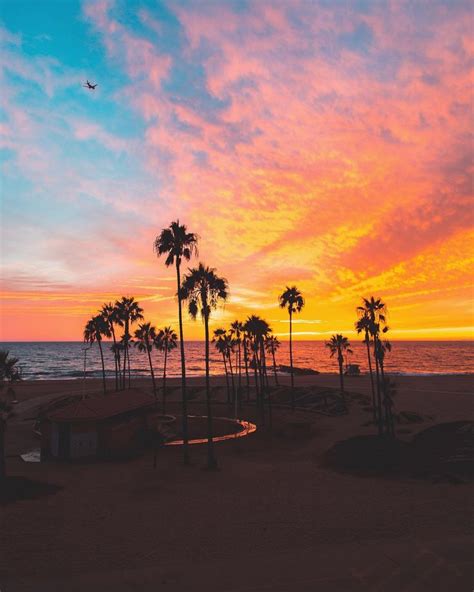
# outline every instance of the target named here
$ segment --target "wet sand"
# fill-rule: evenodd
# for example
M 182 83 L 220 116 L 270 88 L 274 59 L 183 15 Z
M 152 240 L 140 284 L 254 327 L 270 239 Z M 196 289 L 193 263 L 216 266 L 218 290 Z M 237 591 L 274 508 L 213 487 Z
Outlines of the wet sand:
M 192 447 L 192 467 L 182 467 L 180 447 L 166 447 L 160 454 L 157 470 L 153 471 L 151 453 L 133 461 L 121 462 L 25 464 L 15 455 L 38 444 L 32 434 L 32 417 L 38 404 L 62 394 L 82 391 L 82 381 L 51 381 L 20 384 L 17 391 L 18 404 L 7 431 L 8 473 L 55 484 L 64 488 L 56 494 L 36 500 L 17 502 L 0 508 L 0 587 L 3 592 L 47 590 L 88 590 L 251 591 L 367 591 L 470 590 L 472 586 L 472 512 L 473 486 L 415 480 L 355 476 L 333 472 L 322 466 L 322 455 L 335 441 L 374 431 L 367 423 L 368 414 L 354 401 L 347 416 L 335 417 L 282 409 L 275 410 L 274 434 L 264 429 L 248 437 L 215 445 L 221 471 L 203 471 L 206 447 Z M 433 417 L 422 424 L 410 425 L 404 439 L 435 423 L 460 419 L 473 419 L 473 376 L 441 376 L 437 377 L 398 377 L 397 409 L 414 411 Z M 312 434 L 308 439 L 293 439 L 281 430 L 294 420 L 311 422 Z M 297 378 L 297 385 L 338 386 L 338 377 L 333 375 Z M 369 394 L 371 386 L 367 377 L 347 379 L 347 390 Z M 248 420 L 255 419 L 253 406 L 244 406 L 240 415 Z M 171 396 L 170 410 L 179 411 L 179 391 Z M 86 382 L 86 390 L 100 390 L 100 380 Z M 191 402 L 190 412 L 202 411 L 201 401 Z M 150 389 L 149 381 L 140 380 L 133 384 Z M 216 410 L 230 412 L 226 405 L 215 403 Z M 190 379 L 190 384 L 204 385 L 203 379 Z M 225 384 L 222 378 L 213 380 L 213 384 Z

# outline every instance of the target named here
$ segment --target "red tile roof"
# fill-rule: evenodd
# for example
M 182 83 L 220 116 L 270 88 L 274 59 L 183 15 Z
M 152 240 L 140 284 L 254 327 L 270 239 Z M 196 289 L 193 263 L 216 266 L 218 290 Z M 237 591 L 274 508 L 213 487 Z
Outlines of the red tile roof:
M 59 422 L 86 421 L 90 421 L 104 419 L 112 417 L 128 412 L 153 405 L 155 401 L 153 397 L 143 391 L 136 389 L 131 389 L 116 393 L 82 399 L 69 404 L 62 408 L 56 410 L 47 415 L 48 419 Z

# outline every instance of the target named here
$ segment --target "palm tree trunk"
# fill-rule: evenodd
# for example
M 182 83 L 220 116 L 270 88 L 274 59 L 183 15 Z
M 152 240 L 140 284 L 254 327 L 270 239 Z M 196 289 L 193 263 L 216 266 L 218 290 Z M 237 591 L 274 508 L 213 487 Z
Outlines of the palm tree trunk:
M 152 380 L 154 397 L 155 399 L 155 403 L 157 400 L 157 395 L 155 379 L 153 367 L 152 363 L 150 350 L 148 344 L 147 345 L 147 350 L 150 368 Z
M 117 347 L 116 338 L 114 329 L 113 324 L 114 323 L 110 322 L 110 327 L 113 339 L 113 344 L 114 344 L 113 348 L 114 356 L 115 378 L 115 390 L 117 391 L 119 387 L 118 386 L 118 374 Z
M 346 407 L 345 393 L 344 388 L 343 367 L 343 365 L 344 359 L 341 351 L 339 349 L 338 356 L 339 373 L 340 379 L 340 386 L 341 394 L 343 401 L 344 407 Z
M 205 359 L 206 381 L 206 393 L 207 415 L 208 439 L 208 469 L 217 469 L 217 462 L 214 455 L 213 442 L 212 413 L 210 387 L 209 352 L 209 327 L 208 325 L 209 321 L 208 316 L 205 316 Z M 207 303 L 202 303 L 205 305 L 204 310 Z
M 247 401 L 248 403 L 250 400 L 250 381 L 248 367 L 248 354 L 247 345 L 244 341 L 244 361 L 245 365 L 246 381 Z
M 272 347 L 272 353 L 273 365 L 275 381 L 275 385 L 278 386 L 280 386 L 279 385 L 276 366 L 275 351 L 274 347 Z
M 163 414 L 166 414 L 166 375 L 167 359 L 167 355 L 168 351 L 165 343 L 164 361 L 163 376 Z
M 374 335 L 374 356 L 375 360 L 376 380 L 377 402 L 377 418 L 378 430 L 380 437 L 383 433 L 382 414 L 382 403 L 380 385 L 380 378 L 378 358 L 377 351 L 377 337 L 378 336 Z
M 387 434 L 391 434 L 391 421 L 389 403 L 386 390 L 387 388 L 384 371 L 384 364 L 382 360 L 380 360 L 379 363 L 380 370 L 383 395 L 383 405 L 385 412 L 385 427 Z
M 131 386 L 131 377 L 130 358 L 130 349 L 128 349 L 127 355 L 127 359 L 128 377 L 128 387 L 130 390 Z
M 102 369 L 103 383 L 103 388 L 104 396 L 106 393 L 106 388 L 105 369 L 104 360 L 102 347 L 101 343 L 101 339 L 97 339 L 97 340 L 99 347 L 100 352 Z
M 180 268 L 180 263 L 178 258 L 176 262 L 178 294 L 179 331 L 180 337 L 181 369 L 182 397 L 182 424 L 183 446 L 183 461 L 186 466 L 190 463 L 189 454 L 188 418 L 187 407 L 186 382 L 185 355 L 184 346 L 183 327 L 182 310 L 181 291 Z
M 128 351 L 128 345 L 129 335 L 128 331 L 129 329 L 128 320 L 126 320 L 125 323 L 125 327 L 124 336 L 125 336 L 124 343 L 124 355 L 123 366 L 122 383 L 123 389 L 125 389 L 126 377 L 126 366 Z
M 235 388 L 234 376 L 231 357 L 231 353 L 229 350 L 228 356 L 229 368 L 231 380 L 232 388 L 232 395 L 233 399 L 232 402 L 235 402 L 236 395 Z
M 291 401 L 293 412 L 295 408 L 294 393 L 294 383 L 293 362 L 292 339 L 292 315 L 291 308 L 289 313 L 290 335 L 290 361 L 291 383 Z
M 226 383 L 227 403 L 230 404 L 230 389 L 228 373 L 225 350 L 222 351 L 224 365 L 226 381 Z
M 239 405 L 242 397 L 242 370 L 241 349 L 241 340 L 239 337 L 238 346 L 238 391 Z
M 376 399 L 374 383 L 373 375 L 373 371 L 371 362 L 370 345 L 370 340 L 368 331 L 366 328 L 365 333 L 365 338 L 367 351 L 368 361 L 368 365 L 370 377 L 371 385 L 372 400 L 373 414 L 373 419 L 375 425 L 377 420 L 376 415 Z

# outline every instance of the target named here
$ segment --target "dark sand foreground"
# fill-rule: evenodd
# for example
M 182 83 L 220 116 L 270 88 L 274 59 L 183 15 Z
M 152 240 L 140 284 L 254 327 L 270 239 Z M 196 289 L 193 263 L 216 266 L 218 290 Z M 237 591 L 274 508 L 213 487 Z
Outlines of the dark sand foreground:
M 23 383 L 16 389 L 19 402 L 7 433 L 8 473 L 63 487 L 57 493 L 34 500 L 20 501 L 0 507 L 0 588 L 2 592 L 33 591 L 157 590 L 205 592 L 276 591 L 367 591 L 471 590 L 474 584 L 472 565 L 472 513 L 473 485 L 404 478 L 362 477 L 330 471 L 321 464 L 324 452 L 336 442 L 358 434 L 371 434 L 374 428 L 366 425 L 369 414 L 353 401 L 347 416 L 331 417 L 301 411 L 275 410 L 275 435 L 261 429 L 249 437 L 216 445 L 220 472 L 204 472 L 205 446 L 192 447 L 192 467 L 182 467 L 180 447 L 166 447 L 160 453 L 157 471 L 152 468 L 151 453 L 133 461 L 72 464 L 50 462 L 42 464 L 25 463 L 16 455 L 39 445 L 32 433 L 33 418 L 38 404 L 63 394 L 83 391 L 81 380 Z M 415 411 L 431 418 L 420 424 L 410 424 L 399 437 L 406 439 L 435 423 L 474 418 L 472 376 L 398 377 L 397 410 Z M 304 440 L 282 435 L 281 428 L 295 419 L 311 422 L 312 436 Z M 338 386 L 335 374 L 296 378 L 298 385 Z M 347 390 L 369 394 L 370 384 L 366 377 L 348 379 Z M 244 406 L 241 417 L 253 420 L 254 406 Z M 229 415 L 226 405 L 215 403 L 215 415 Z M 200 399 L 191 404 L 190 413 L 203 413 Z M 87 381 L 87 391 L 99 389 L 99 381 Z M 172 410 L 179 410 L 177 393 L 171 397 Z M 149 382 L 144 380 L 133 384 L 149 389 Z M 203 378 L 190 380 L 191 384 L 203 384 Z

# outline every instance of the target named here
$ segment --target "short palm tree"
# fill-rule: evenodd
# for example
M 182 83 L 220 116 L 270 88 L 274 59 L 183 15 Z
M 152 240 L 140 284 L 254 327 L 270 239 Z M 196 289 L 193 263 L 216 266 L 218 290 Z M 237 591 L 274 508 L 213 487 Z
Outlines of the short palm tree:
M 212 310 L 215 309 L 220 301 L 224 302 L 228 296 L 228 284 L 226 280 L 216 275 L 216 270 L 212 268 L 207 267 L 200 263 L 198 267 L 190 270 L 188 274 L 184 277 L 181 288 L 181 294 L 182 298 L 188 301 L 188 310 L 190 315 L 194 320 L 199 313 L 204 323 L 205 331 L 205 356 L 206 378 L 206 392 L 208 427 L 208 469 L 218 468 L 214 453 L 213 444 L 212 413 L 210 393 L 209 344 L 209 320 Z
M 167 360 L 168 356 L 177 346 L 177 333 L 169 326 L 160 330 L 155 340 L 155 347 L 160 351 L 164 353 L 163 376 L 163 413 L 166 414 L 166 380 Z
M 149 323 L 143 323 L 139 325 L 134 334 L 136 341 L 134 341 L 134 346 L 138 348 L 142 352 L 147 352 L 151 375 L 155 402 L 157 399 L 157 395 L 154 371 L 152 362 L 151 353 L 157 336 L 156 332 L 156 328 Z
M 230 365 L 230 373 L 227 365 L 227 359 L 230 358 L 232 345 L 231 340 L 226 330 L 222 328 L 217 328 L 219 329 L 214 330 L 213 337 L 213 342 L 217 351 L 222 355 L 226 380 L 227 399 L 227 403 L 230 404 L 231 400 L 230 394 L 229 375 L 232 374 L 232 369 Z
M 279 297 L 279 303 L 281 308 L 287 308 L 289 315 L 289 324 L 290 332 L 289 330 L 290 360 L 291 384 L 292 390 L 294 386 L 293 360 L 292 339 L 292 320 L 293 314 L 298 313 L 301 311 L 304 305 L 304 300 L 300 291 L 295 286 L 291 287 L 287 286 L 284 292 Z M 294 410 L 294 395 L 292 392 L 292 407 Z
M 242 358 L 241 360 L 242 352 L 242 339 L 244 331 L 243 324 L 237 320 L 231 323 L 230 330 L 230 334 L 233 339 L 236 346 L 237 346 L 236 357 L 236 374 L 238 371 L 238 395 L 239 399 L 241 398 L 242 382 Z
M 115 306 L 117 310 L 117 318 L 120 319 L 120 323 L 124 328 L 124 333 L 122 339 L 124 348 L 123 373 L 123 388 L 125 388 L 125 381 L 127 364 L 128 362 L 128 385 L 130 389 L 130 365 L 129 348 L 131 340 L 130 328 L 133 323 L 143 319 L 143 310 L 135 300 L 134 297 L 122 297 L 120 301 L 116 301 Z
M 106 387 L 105 368 L 102 344 L 102 337 L 111 337 L 109 326 L 103 316 L 99 314 L 91 318 L 86 324 L 84 331 L 84 342 L 88 343 L 91 345 L 96 341 L 98 345 L 101 359 L 103 383 L 103 392 L 106 393 Z
M 265 340 L 265 347 L 266 351 L 272 355 L 273 366 L 275 382 L 276 385 L 279 385 L 276 364 L 275 353 L 279 348 L 281 344 L 277 337 L 273 335 L 268 335 Z
M 114 355 L 115 377 L 115 387 L 117 391 L 119 388 L 120 356 L 121 349 L 117 346 L 117 340 L 115 330 L 115 324 L 119 324 L 118 309 L 110 302 L 108 303 L 104 303 L 100 311 L 100 313 L 106 323 L 108 324 L 113 341 L 112 351 Z
M 251 364 L 254 370 L 256 395 L 256 402 L 262 425 L 265 420 L 264 404 L 265 398 L 266 372 L 265 349 L 264 345 L 266 337 L 272 332 L 269 324 L 263 319 L 255 315 L 250 315 L 244 326 L 245 332 L 248 337 L 250 350 L 252 351 L 252 359 Z
M 1 483 L 6 477 L 5 448 L 5 433 L 9 414 L 11 410 L 11 406 L 8 400 L 8 396 L 12 394 L 13 390 L 11 384 L 21 379 L 19 370 L 17 366 L 19 358 L 11 357 L 8 350 L 0 350 L 0 413 L 0 489 Z M 4 389 L 7 383 L 9 387 L 4 395 Z
M 336 353 L 337 355 L 339 369 L 340 383 L 340 388 L 343 399 L 345 405 L 344 386 L 344 381 L 343 379 L 344 375 L 343 368 L 344 356 L 344 352 L 351 353 L 350 344 L 348 339 L 340 334 L 337 334 L 332 336 L 330 340 L 325 345 L 330 351 L 330 356 L 333 357 Z
M 171 223 L 169 227 L 162 230 L 160 234 L 155 238 L 154 245 L 154 249 L 158 257 L 166 254 L 165 265 L 168 266 L 175 265 L 176 269 L 177 283 L 178 312 L 179 316 L 179 334 L 181 361 L 182 396 L 183 446 L 184 463 L 189 464 L 188 426 L 187 415 L 186 378 L 182 312 L 182 299 L 180 291 L 181 287 L 181 264 L 183 259 L 189 261 L 193 255 L 197 254 L 197 245 L 198 239 L 196 234 L 188 232 L 185 225 L 180 225 L 178 220 Z

